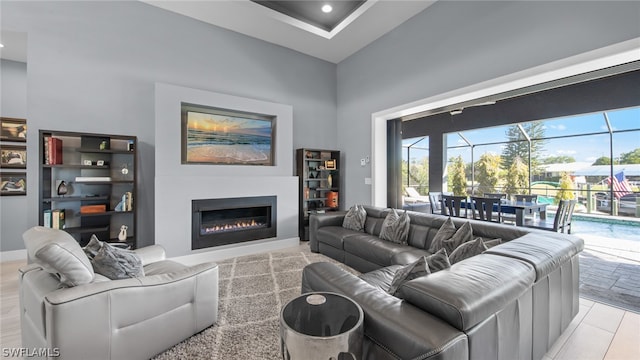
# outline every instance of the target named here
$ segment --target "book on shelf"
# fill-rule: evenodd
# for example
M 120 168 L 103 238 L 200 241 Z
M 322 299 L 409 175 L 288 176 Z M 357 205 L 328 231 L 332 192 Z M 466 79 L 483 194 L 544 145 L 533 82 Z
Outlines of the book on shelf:
M 43 211 L 43 226 L 49 228 L 53 227 L 52 226 L 52 211 L 48 209 Z
M 62 145 L 63 143 L 61 139 L 53 137 L 45 137 L 43 141 L 44 141 L 44 156 L 45 164 L 50 165 L 63 164 L 63 156 Z
M 111 177 L 107 176 L 78 176 L 74 178 L 76 182 L 96 182 L 111 181 L 112 179 Z
M 52 217 L 52 225 L 51 227 L 55 229 L 64 229 L 65 227 L 65 209 L 56 209 L 51 211 Z

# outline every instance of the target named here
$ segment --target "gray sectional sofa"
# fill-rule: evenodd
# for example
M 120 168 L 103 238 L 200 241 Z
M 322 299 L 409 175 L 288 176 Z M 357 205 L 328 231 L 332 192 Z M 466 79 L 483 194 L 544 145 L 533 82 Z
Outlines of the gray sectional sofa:
M 365 314 L 364 359 L 541 359 L 578 312 L 579 292 L 578 288 L 579 270 L 578 255 L 585 243 L 578 237 L 493 223 L 461 219 L 453 219 L 457 228 L 467 221 L 471 221 L 474 237 L 489 239 L 501 238 L 503 243 L 477 255 L 454 264 L 451 268 L 409 281 L 401 285 L 394 297 L 386 292 L 397 269 L 429 254 L 428 249 L 436 233 L 447 218 L 443 216 L 409 212 L 410 224 L 408 246 L 379 239 L 382 222 L 390 210 L 364 206 L 367 213 L 364 233 L 342 228 L 344 213 L 313 215 L 310 220 L 310 246 L 312 251 L 322 253 L 363 273 L 360 277 L 347 273 L 332 263 L 317 263 L 309 265 L 303 271 L 302 292 L 327 291 L 344 294 L 360 304 Z

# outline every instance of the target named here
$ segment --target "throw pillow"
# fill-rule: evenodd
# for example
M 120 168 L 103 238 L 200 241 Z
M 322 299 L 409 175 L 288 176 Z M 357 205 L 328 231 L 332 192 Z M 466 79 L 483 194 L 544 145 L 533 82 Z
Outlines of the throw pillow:
M 450 239 L 443 241 L 443 248 L 446 249 L 448 254 L 451 254 L 456 248 L 462 244 L 472 240 L 473 238 L 473 233 L 472 228 L 470 222 L 466 222 L 460 227 Z
M 431 242 L 428 251 L 435 254 L 444 247 L 443 242 L 451 238 L 456 232 L 456 228 L 450 216 L 441 226 Z
M 428 265 L 431 273 L 432 273 L 452 267 L 449 258 L 445 249 L 443 248 L 436 252 L 436 253 L 429 256 L 426 259 Z
M 90 257 L 93 268 L 96 273 L 104 276 L 112 280 L 144 276 L 144 271 L 141 260 L 135 252 L 128 250 L 122 249 L 112 246 L 108 243 L 99 241 L 94 234 L 87 245 L 84 249 L 86 254 Z
M 488 249 L 498 245 L 502 244 L 502 240 L 501 238 L 497 238 L 492 240 L 484 241 L 484 243 L 487 248 Z
M 357 205 L 353 205 L 348 211 L 343 221 L 342 227 L 348 229 L 356 231 L 363 232 L 367 214 L 363 206 Z
M 463 260 L 482 253 L 487 249 L 487 248 L 481 238 L 476 238 L 475 240 L 462 244 L 455 249 L 449 257 L 451 264 L 454 264 Z
M 47 272 L 58 276 L 62 284 L 71 287 L 79 285 L 87 284 L 94 280 L 95 275 L 89 260 L 76 240 L 65 231 L 37 226 L 26 231 L 23 235 L 23 239 L 30 259 L 41 266 Z
M 406 211 L 400 216 L 397 214 L 396 209 L 393 209 L 384 219 L 379 237 L 384 240 L 406 245 L 410 226 L 410 220 Z
M 405 266 L 399 269 L 394 276 L 388 291 L 389 294 L 394 295 L 397 291 L 400 286 L 409 281 L 416 278 L 427 275 L 431 273 L 425 256 L 424 256 L 417 260 L 413 263 Z

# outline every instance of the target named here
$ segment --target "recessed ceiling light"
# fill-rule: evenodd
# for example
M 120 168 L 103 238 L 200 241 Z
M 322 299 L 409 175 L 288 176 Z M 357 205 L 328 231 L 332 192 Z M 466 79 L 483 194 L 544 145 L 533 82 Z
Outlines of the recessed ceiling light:
M 333 9 L 331 5 L 327 4 L 326 4 L 322 6 L 321 10 L 325 13 L 330 13 Z
M 3 48 L 4 46 L 4 45 L 0 43 L 0 48 Z

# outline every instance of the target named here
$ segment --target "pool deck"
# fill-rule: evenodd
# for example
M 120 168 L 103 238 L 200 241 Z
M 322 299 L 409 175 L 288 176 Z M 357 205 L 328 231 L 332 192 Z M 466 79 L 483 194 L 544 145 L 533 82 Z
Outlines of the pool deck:
M 580 256 L 580 290 L 582 296 L 628 310 L 640 313 L 640 255 L 640 243 L 632 240 L 618 239 L 585 234 L 575 234 L 585 240 L 585 249 Z

